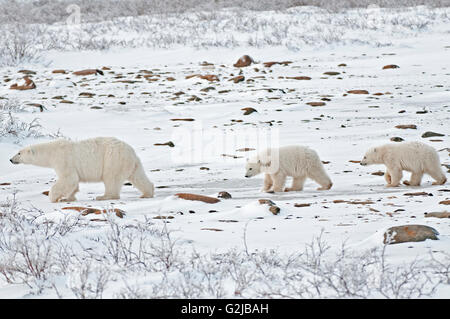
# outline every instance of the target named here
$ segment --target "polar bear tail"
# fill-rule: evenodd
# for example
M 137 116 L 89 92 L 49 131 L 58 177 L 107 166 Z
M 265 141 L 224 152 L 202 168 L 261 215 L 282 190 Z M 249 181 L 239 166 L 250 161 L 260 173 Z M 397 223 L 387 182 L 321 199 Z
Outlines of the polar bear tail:
M 136 164 L 136 168 L 134 172 L 129 179 L 132 184 L 139 190 L 143 193 L 142 194 L 141 198 L 152 198 L 154 195 L 154 185 L 148 178 L 144 170 L 142 163 L 138 160 Z

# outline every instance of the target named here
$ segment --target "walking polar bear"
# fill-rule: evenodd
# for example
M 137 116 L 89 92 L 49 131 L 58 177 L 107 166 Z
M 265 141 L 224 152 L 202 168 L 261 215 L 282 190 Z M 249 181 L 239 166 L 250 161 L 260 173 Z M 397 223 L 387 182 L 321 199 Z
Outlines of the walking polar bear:
M 58 179 L 49 192 L 50 202 L 67 201 L 76 201 L 75 195 L 79 190 L 79 182 L 103 182 L 105 186 L 105 194 L 96 198 L 96 200 L 104 200 L 119 199 L 121 187 L 126 180 L 130 181 L 134 186 L 142 192 L 142 198 L 151 198 L 154 194 L 154 185 L 147 177 L 140 160 L 131 146 L 115 138 L 109 137 L 97 137 L 76 142 L 67 140 L 58 140 L 29 146 L 23 149 L 9 160 L 14 164 L 30 164 L 43 167 L 53 168 L 56 172 Z
M 436 182 L 433 182 L 433 185 L 443 185 L 447 180 L 441 166 L 438 153 L 430 146 L 420 142 L 400 142 L 402 143 L 387 144 L 369 149 L 360 163 L 361 165 L 380 164 L 384 164 L 386 167 L 385 179 L 387 183 L 387 187 L 398 187 L 401 181 L 403 170 L 411 172 L 411 177 L 409 181 L 404 181 L 404 185 L 419 186 L 424 174 L 430 175 Z
M 332 182 L 327 174 L 321 161 L 317 153 L 308 147 L 292 145 L 278 148 L 269 148 L 259 153 L 254 157 L 248 160 L 246 167 L 246 173 L 245 177 L 251 177 L 257 175 L 262 172 L 265 173 L 264 184 L 262 191 L 269 192 L 282 192 L 288 175 L 293 177 L 292 186 L 284 191 L 302 191 L 306 178 L 310 178 L 322 186 L 317 190 L 329 190 L 332 186 Z

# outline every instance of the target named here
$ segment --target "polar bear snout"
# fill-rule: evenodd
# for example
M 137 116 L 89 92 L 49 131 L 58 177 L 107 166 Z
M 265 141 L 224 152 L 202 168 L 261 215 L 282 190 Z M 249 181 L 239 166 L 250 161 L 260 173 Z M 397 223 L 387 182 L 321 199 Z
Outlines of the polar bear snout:
M 17 154 L 16 156 L 12 157 L 10 160 L 11 163 L 17 165 L 15 164 L 19 164 L 20 163 L 17 158 Z

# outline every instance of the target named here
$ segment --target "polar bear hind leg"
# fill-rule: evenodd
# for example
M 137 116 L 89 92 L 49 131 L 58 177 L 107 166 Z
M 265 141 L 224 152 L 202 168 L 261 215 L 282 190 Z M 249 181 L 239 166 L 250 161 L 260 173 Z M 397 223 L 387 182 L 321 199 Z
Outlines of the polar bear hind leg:
M 322 187 L 317 188 L 317 190 L 329 190 L 332 186 L 333 185 L 329 176 L 328 176 L 323 168 L 317 170 L 309 172 L 308 177 L 310 178 L 320 185 Z
M 406 181 L 402 182 L 406 185 L 411 186 L 420 186 L 421 181 L 423 176 L 423 173 L 419 171 L 417 171 L 411 173 L 411 177 L 409 181 Z
M 152 198 L 154 195 L 154 187 L 153 183 L 149 180 L 145 173 L 144 169 L 141 163 L 139 162 L 136 166 L 134 173 L 130 176 L 129 180 L 138 190 L 142 192 L 142 194 L 141 198 Z
M 429 175 L 436 181 L 431 184 L 435 185 L 442 185 L 446 183 L 447 179 L 445 175 L 443 174 L 441 169 L 437 170 L 439 171 L 433 170 L 431 170 L 427 171 L 428 175 Z

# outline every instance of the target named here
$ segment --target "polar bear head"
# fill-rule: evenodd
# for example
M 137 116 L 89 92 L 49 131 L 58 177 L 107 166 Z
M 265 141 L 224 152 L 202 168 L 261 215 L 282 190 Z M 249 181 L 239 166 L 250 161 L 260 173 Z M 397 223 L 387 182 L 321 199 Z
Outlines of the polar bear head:
M 247 178 L 255 176 L 261 173 L 261 161 L 256 158 L 250 160 L 248 160 L 246 164 L 246 172 L 245 177 Z
M 360 163 L 360 165 L 366 166 L 365 165 L 377 164 L 381 164 L 383 163 L 382 158 L 382 153 L 378 148 L 374 147 L 368 150 Z
M 26 147 L 18 152 L 17 154 L 10 159 L 10 162 L 14 164 L 32 164 L 34 163 L 35 151 L 30 147 Z

